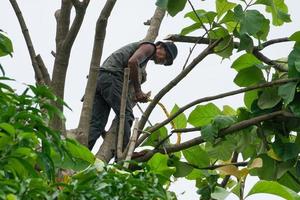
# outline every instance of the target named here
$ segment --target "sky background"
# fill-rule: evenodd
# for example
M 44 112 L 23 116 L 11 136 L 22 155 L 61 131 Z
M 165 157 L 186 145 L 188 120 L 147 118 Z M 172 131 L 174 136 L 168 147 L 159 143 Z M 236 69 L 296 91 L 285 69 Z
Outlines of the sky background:
M 204 97 L 218 94 L 237 89 L 237 87 L 233 82 L 236 72 L 229 67 L 236 57 L 222 61 L 220 57 L 211 55 L 203 60 L 190 74 L 165 96 L 161 101 L 170 112 L 175 103 L 181 107 L 194 100 Z M 84 93 L 92 50 L 95 23 L 105 1 L 92 0 L 87 10 L 83 25 L 73 47 L 68 70 L 65 92 L 65 101 L 74 110 L 65 112 L 67 120 L 67 128 L 76 128 L 78 123 L 82 104 L 80 100 Z M 118 0 L 109 19 L 102 58 L 102 62 L 113 51 L 126 44 L 143 39 L 146 34 L 148 27 L 142 24 L 153 15 L 155 8 L 155 1 L 147 0 Z M 60 1 L 56 0 L 23 0 L 18 2 L 27 23 L 36 52 L 41 55 L 50 73 L 52 73 L 54 59 L 50 52 L 55 49 L 55 31 L 56 25 L 54 13 L 60 6 Z M 13 58 L 5 57 L 0 60 L 5 69 L 7 76 L 18 80 L 12 85 L 21 92 L 25 88 L 24 83 L 29 84 L 35 83 L 33 70 L 25 42 L 15 14 L 8 0 L 0 0 L 0 29 L 6 32 L 13 42 L 14 48 Z M 150 61 L 147 67 L 147 81 L 142 87 L 144 92 L 152 91 L 152 97 L 181 71 L 184 63 L 193 44 L 178 43 L 179 54 L 172 67 L 167 67 L 159 65 L 155 65 Z M 299 0 L 285 0 L 293 22 L 278 28 L 272 26 L 268 39 L 270 39 L 289 36 L 300 29 Z M 179 34 L 182 28 L 192 24 L 191 20 L 184 18 L 185 13 L 192 9 L 187 5 L 185 10 L 174 17 L 166 15 L 161 26 L 158 41 L 170 34 Z M 180 200 L 191 199 L 198 199 L 193 181 L 188 182 L 179 179 L 170 189 L 176 191 Z M 268 48 L 263 51 L 269 58 L 274 59 L 287 56 L 292 46 L 291 44 L 278 44 Z M 236 108 L 243 106 L 243 95 L 237 95 L 212 102 L 221 107 L 226 104 Z M 191 0 L 196 9 L 203 9 L 214 10 L 214 1 L 208 1 Z M 165 115 L 161 112 L 160 108 L 156 108 L 150 117 L 150 121 L 154 124 L 165 119 Z M 253 195 L 247 200 L 262 199 L 282 199 L 269 195 Z M 254 183 L 256 179 L 248 177 L 246 185 L 246 193 Z M 192 58 L 199 54 L 205 46 L 198 45 L 192 54 Z M 192 132 L 183 140 L 198 136 L 199 132 Z M 136 117 L 142 116 L 137 108 L 134 112 Z M 227 199 L 233 200 L 238 198 L 230 195 Z M 194 35 L 201 36 L 201 32 L 195 32 Z M 186 112 L 187 117 L 192 109 Z M 146 105 L 140 105 L 145 109 Z M 232 0 L 230 2 L 241 2 Z

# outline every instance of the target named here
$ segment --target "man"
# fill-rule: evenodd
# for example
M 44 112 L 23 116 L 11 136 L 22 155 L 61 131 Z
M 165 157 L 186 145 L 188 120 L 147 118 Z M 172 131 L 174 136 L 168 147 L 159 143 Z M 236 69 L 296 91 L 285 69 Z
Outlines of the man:
M 105 134 L 105 128 L 111 108 L 112 108 L 116 115 L 116 119 L 119 120 L 121 97 L 122 93 L 124 68 L 129 67 L 130 71 L 129 79 L 134 88 L 135 96 L 133 99 L 137 102 L 147 102 L 147 101 L 151 93 L 144 93 L 141 89 L 139 78 L 139 70 L 145 66 L 149 60 L 153 60 L 157 64 L 162 64 L 167 66 L 172 64 L 177 55 L 177 48 L 173 42 L 162 42 L 160 41 L 156 43 L 144 42 L 137 42 L 129 44 L 112 53 L 104 62 L 100 68 L 94 100 L 92 115 L 90 123 L 90 128 L 88 142 L 89 149 L 91 150 L 99 136 Z M 130 135 L 130 129 L 134 118 L 131 104 L 129 102 L 129 96 L 127 100 L 125 112 L 125 116 L 124 139 L 123 144 L 124 146 L 128 144 Z

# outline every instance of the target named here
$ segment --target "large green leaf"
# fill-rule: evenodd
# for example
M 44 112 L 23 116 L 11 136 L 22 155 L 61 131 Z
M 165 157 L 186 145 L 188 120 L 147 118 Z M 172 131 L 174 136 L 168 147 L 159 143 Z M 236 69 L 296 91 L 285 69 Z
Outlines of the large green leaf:
M 3 56 L 9 55 L 12 56 L 12 54 L 11 54 L 13 51 L 13 47 L 12 43 L 10 39 L 0 32 L 0 57 Z
M 260 96 L 258 100 L 258 105 L 260 109 L 267 109 L 271 108 L 275 106 L 281 101 L 281 97 L 277 94 L 277 87 L 273 87 L 271 88 L 265 88 Z
M 208 154 L 210 158 L 212 158 L 225 161 L 229 160 L 232 156 L 232 154 L 236 147 L 236 145 L 234 141 L 225 140 L 215 145 L 208 145 L 207 143 L 208 150 Z
M 221 114 L 221 112 L 219 108 L 213 104 L 211 103 L 210 103 L 206 105 L 198 105 L 190 114 L 188 118 L 188 122 L 194 126 L 202 126 L 206 125 L 211 122 L 212 119 L 216 116 Z
M 259 11 L 255 10 L 248 10 L 244 11 L 240 4 L 234 8 L 234 19 L 240 23 L 239 31 L 239 35 L 248 34 L 255 37 L 256 38 L 266 40 L 270 28 L 269 24 L 269 20 L 264 17 Z
M 277 181 L 281 184 L 291 189 L 296 192 L 299 192 L 300 190 L 300 180 L 295 171 L 292 167 L 288 172 L 283 175 L 283 176 Z
M 288 143 L 274 142 L 272 146 L 276 155 L 277 155 L 284 161 L 286 161 L 292 159 L 297 158 L 299 153 L 300 153 L 300 148 L 297 144 L 293 143 Z
M 254 84 L 260 83 L 265 81 L 264 76 L 261 70 L 256 67 L 251 67 L 239 71 L 237 75 L 234 80 L 234 83 L 241 87 L 246 87 L 250 86 Z
M 171 16 L 175 16 L 178 13 L 183 10 L 187 1 L 188 0 L 157 0 L 156 3 L 156 5 L 164 9 L 166 9 Z
M 291 102 L 293 101 L 295 94 L 297 83 L 298 82 L 291 82 L 280 86 L 278 89 L 278 95 L 283 98 L 285 105 L 287 105 Z
M 228 127 L 235 123 L 237 121 L 233 118 L 235 117 L 230 116 L 220 115 L 218 116 L 216 116 L 213 120 L 212 125 L 218 129 L 216 130 L 220 130 Z
M 174 172 L 175 174 L 176 168 L 174 167 L 169 167 L 167 163 L 168 163 L 168 157 L 169 156 L 158 153 L 156 153 L 147 163 L 150 167 L 150 168 L 153 173 L 161 175 L 164 179 L 163 182 L 167 181 Z
M 175 177 L 185 177 L 189 174 L 191 173 L 191 172 L 194 168 L 187 163 L 179 161 L 180 160 L 177 160 L 173 162 L 173 164 L 176 168 L 176 172 L 172 175 Z
M 217 17 L 219 20 L 222 15 L 236 6 L 236 4 L 228 1 L 226 0 L 216 0 L 216 5 Z
M 211 124 L 207 125 L 201 128 L 201 135 L 204 140 L 209 142 L 212 143 L 213 143 L 215 139 L 218 135 L 218 129 Z
M 65 144 L 67 149 L 72 156 L 79 159 L 87 162 L 91 164 L 94 163 L 95 159 L 94 155 L 84 146 L 78 143 L 77 141 L 69 139 L 66 139 L 66 143 Z
M 193 20 L 194 22 L 199 23 L 207 23 L 211 24 L 214 20 L 214 19 L 217 15 L 217 13 L 210 11 L 208 12 L 204 10 L 200 9 L 200 10 L 193 11 L 186 13 L 184 17 L 187 17 Z
M 250 171 L 251 175 L 255 175 L 259 177 L 260 179 L 269 180 L 276 180 L 277 176 L 276 178 L 277 168 L 276 161 L 270 157 L 265 154 L 262 154 L 258 157 L 261 158 L 263 161 L 263 165 L 261 168 L 257 168 Z
M 296 43 L 293 49 L 289 55 L 288 58 L 288 76 L 291 77 L 295 77 L 299 78 L 300 76 L 300 47 L 300 43 Z
M 180 113 L 182 114 L 179 114 L 176 118 L 172 120 L 174 122 L 175 126 L 175 128 L 186 128 L 187 124 L 187 119 L 184 113 Z M 170 114 L 172 115 L 172 114 L 176 113 L 179 109 L 179 108 L 177 104 L 175 104 Z
M 192 32 L 200 29 L 201 27 L 201 23 L 199 22 L 197 23 L 195 23 L 189 26 L 182 29 L 180 33 L 182 35 L 186 35 Z
M 251 37 L 247 34 L 241 34 L 240 37 L 240 44 L 238 48 L 238 51 L 246 50 L 246 52 L 252 52 L 252 51 L 254 47 L 253 41 Z
M 287 200 L 299 200 L 300 198 L 300 197 L 297 193 L 290 189 L 278 183 L 273 181 L 269 181 L 261 180 L 254 185 L 250 191 L 247 196 L 254 195 L 252 194 L 266 193 L 276 195 L 281 197 Z
M 221 187 L 217 186 L 218 187 L 215 187 L 214 191 L 211 195 L 212 198 L 218 200 L 222 200 L 226 199 L 226 198 L 230 193 L 225 189 Z
M 257 0 L 256 3 L 257 4 L 262 4 L 266 6 L 266 11 L 272 14 L 272 21 L 273 25 L 278 26 L 282 25 L 285 22 L 291 22 L 290 16 L 288 13 L 288 8 L 285 3 L 284 0 Z
M 154 146 L 154 147 L 161 141 L 168 136 L 168 129 L 167 131 L 166 127 L 161 127 L 161 128 L 153 132 L 142 145 L 143 146 Z M 167 140 L 166 142 L 167 144 L 169 140 Z
M 223 58 L 229 58 L 232 54 L 232 53 L 234 46 L 233 40 L 231 36 L 229 35 L 227 35 L 227 36 L 223 38 L 223 39 L 214 49 L 215 53 Z
M 251 106 L 254 100 L 258 98 L 258 91 L 256 90 L 251 90 L 253 91 L 249 91 L 244 94 L 244 102 L 245 106 L 249 109 L 251 109 Z
M 232 69 L 233 67 L 236 71 L 240 71 L 240 70 L 255 66 L 255 65 L 260 64 L 261 64 L 261 61 L 256 58 L 253 54 L 245 53 L 247 54 L 244 54 L 237 58 L 233 63 L 231 67 Z
M 289 40 L 293 41 L 300 42 L 300 31 L 298 31 L 294 33 L 289 37 Z
M 183 154 L 185 158 L 188 162 L 189 163 L 201 168 L 202 167 L 206 167 L 210 165 L 210 162 L 209 157 L 206 151 L 205 151 L 198 145 L 191 147 L 182 151 Z

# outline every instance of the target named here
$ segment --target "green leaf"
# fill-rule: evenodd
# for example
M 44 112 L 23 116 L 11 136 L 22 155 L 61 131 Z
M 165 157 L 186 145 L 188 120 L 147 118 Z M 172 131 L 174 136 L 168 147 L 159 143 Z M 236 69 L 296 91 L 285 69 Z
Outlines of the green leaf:
M 276 154 L 277 155 L 284 161 L 291 160 L 289 159 L 297 158 L 297 157 L 300 152 L 300 148 L 297 144 L 291 143 L 286 143 L 276 142 L 272 144 L 273 148 L 273 149 Z
M 226 198 L 230 193 L 225 189 L 221 187 L 217 186 L 218 187 L 215 187 L 214 191 L 211 195 L 212 198 L 218 200 L 222 200 L 226 199 Z
M 228 116 L 235 116 L 237 114 L 235 110 L 231 107 L 228 105 L 224 105 L 223 108 L 222 114 Z
M 179 129 L 180 128 L 186 128 L 187 124 L 187 119 L 184 113 L 180 113 L 182 114 L 179 114 L 176 118 L 172 120 L 174 122 L 175 126 L 175 128 Z M 172 115 L 178 111 L 179 109 L 178 105 L 176 104 L 175 104 L 170 114 Z
M 200 29 L 201 27 L 201 23 L 195 23 L 191 25 L 182 29 L 180 33 L 182 35 L 186 35 L 192 32 Z
M 241 87 L 247 87 L 258 83 L 265 82 L 265 80 L 262 71 L 256 67 L 251 67 L 239 71 L 237 75 L 234 80 L 234 83 Z
M 246 50 L 246 52 L 252 52 L 252 51 L 254 47 L 253 41 L 251 37 L 250 36 L 246 34 L 242 34 L 240 37 L 240 44 L 238 48 L 238 52 L 244 50 Z
M 12 136 L 14 136 L 16 132 L 15 128 L 10 124 L 6 123 L 0 123 L 0 129 L 4 130 L 6 132 Z
M 243 18 L 241 18 L 240 27 L 240 34 L 246 34 L 246 33 L 255 37 L 258 38 L 265 40 L 267 35 L 269 31 L 269 20 L 266 19 L 259 11 L 255 10 L 247 10 L 245 13 Z
M 254 100 L 258 98 L 258 91 L 256 90 L 251 90 L 253 91 L 249 91 L 244 94 L 244 102 L 245 106 L 249 109 L 251 109 L 251 106 Z
M 253 54 L 246 53 L 235 60 L 232 65 L 231 68 L 233 68 L 237 71 L 241 71 L 240 70 L 255 66 L 255 65 L 260 64 L 261 64 L 261 61 L 256 58 Z
M 288 58 L 288 77 L 292 78 L 293 77 L 299 78 L 300 76 L 300 66 L 295 64 L 300 62 L 300 43 L 296 43 L 293 49 L 289 55 Z
M 187 0 L 168 0 L 168 4 L 167 9 L 168 13 L 173 17 L 178 13 L 183 10 L 186 4 Z
M 291 102 L 293 101 L 295 94 L 297 83 L 298 82 L 291 82 L 280 86 L 278 89 L 278 95 L 283 98 L 285 105 L 287 105 Z
M 67 149 L 71 154 L 72 156 L 81 160 L 87 161 L 87 162 L 91 164 L 94 163 L 95 158 L 93 154 L 90 152 L 88 148 L 80 144 L 76 141 L 71 139 L 66 139 L 65 144 Z
M 179 161 L 175 161 L 174 164 L 175 168 L 176 166 L 176 172 L 172 175 L 175 177 L 185 177 L 189 174 L 191 173 L 191 172 L 194 168 L 187 163 Z
M 155 147 L 158 143 L 168 136 L 168 129 L 167 131 L 166 127 L 161 127 L 161 128 L 153 132 L 142 145 L 143 146 L 151 146 Z M 168 140 L 165 142 L 167 143 L 170 141 Z
M 267 109 L 272 108 L 278 104 L 281 101 L 281 97 L 277 95 L 277 87 L 273 87 L 271 88 L 265 88 L 260 96 L 258 100 L 258 107 L 261 109 Z
M 206 125 L 211 122 L 212 119 L 216 116 L 221 114 L 221 112 L 219 108 L 213 104 L 211 103 L 210 103 L 206 105 L 198 105 L 190 114 L 188 118 L 188 122 L 192 125 L 196 127 L 198 126 L 202 126 Z
M 285 3 L 284 0 L 272 0 L 271 4 L 267 5 L 265 3 L 266 7 L 266 11 L 272 14 L 272 24 L 276 26 L 280 26 L 281 25 L 285 22 L 291 22 L 290 16 L 288 13 L 288 8 Z M 268 3 L 270 3 L 269 1 Z
M 216 130 L 220 130 L 228 127 L 235 123 L 237 121 L 231 116 L 230 116 L 218 115 L 220 116 L 216 116 L 213 120 L 212 125 L 218 129 Z
M 299 192 L 300 191 L 299 176 L 297 176 L 295 170 L 291 169 L 281 177 L 277 182 L 291 189 L 296 192 Z
M 214 48 L 215 53 L 223 58 L 229 58 L 232 54 L 232 53 L 234 46 L 233 40 L 231 36 L 229 35 L 225 37 L 224 37 L 222 41 Z
M 228 11 L 235 7 L 236 5 L 235 3 L 229 2 L 226 0 L 216 0 L 216 5 L 217 17 L 219 20 L 221 16 Z
M 168 157 L 169 156 L 165 155 L 158 153 L 157 153 L 146 163 L 148 164 L 150 168 L 153 173 L 161 175 L 164 179 L 162 182 L 168 181 L 171 175 L 175 173 L 176 169 L 175 167 L 170 167 L 167 165 L 168 161 Z
M 3 34 L 1 32 L 0 34 L 0 57 L 8 55 L 12 56 L 13 48 L 11 40 Z
M 258 156 L 263 160 L 263 166 L 260 168 L 256 168 L 251 170 L 251 175 L 254 175 L 259 176 L 260 179 L 269 180 L 276 180 L 276 175 L 277 171 L 276 167 L 276 161 L 265 154 L 262 154 Z
M 236 149 L 236 145 L 234 141 L 230 141 L 226 139 L 227 140 L 222 141 L 216 145 L 212 145 L 210 146 L 208 145 L 207 151 L 210 158 L 226 161 L 230 159 L 232 156 L 233 151 Z
M 191 147 L 182 151 L 183 154 L 185 158 L 188 162 L 189 163 L 196 166 L 202 168 L 200 167 L 205 167 L 209 166 L 210 162 L 207 152 L 202 149 L 199 145 L 198 145 Z
M 289 37 L 289 40 L 293 41 L 300 42 L 300 31 L 298 31 L 294 33 Z
M 276 182 L 270 181 L 261 180 L 254 185 L 250 191 L 247 196 L 254 195 L 252 194 L 266 193 L 276 195 L 281 197 L 287 200 L 299 200 L 300 198 L 300 197 L 297 193 L 290 189 Z
M 156 2 L 156 6 L 157 6 L 163 9 L 167 10 L 168 2 L 168 0 L 157 0 Z
M 194 22 L 199 23 L 207 23 L 212 24 L 214 20 L 214 19 L 217 15 L 217 13 L 210 11 L 208 12 L 204 10 L 200 9 L 200 10 L 193 11 L 186 13 L 184 17 L 186 18 L 187 17 L 193 20 Z
M 225 36 L 229 36 L 229 34 L 227 30 L 225 28 L 221 27 L 221 28 L 214 29 L 209 32 L 209 38 L 212 39 L 217 39 L 215 40 L 222 38 L 227 37 Z
M 203 139 L 203 140 L 213 143 L 215 139 L 218 135 L 218 129 L 212 125 L 210 124 L 208 125 L 207 125 L 201 128 L 201 135 Z

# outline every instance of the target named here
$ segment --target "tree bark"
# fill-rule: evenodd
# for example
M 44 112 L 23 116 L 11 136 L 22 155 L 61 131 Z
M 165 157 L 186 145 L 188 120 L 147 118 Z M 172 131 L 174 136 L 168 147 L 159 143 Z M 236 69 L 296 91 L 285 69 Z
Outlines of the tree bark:
M 96 89 L 96 85 L 98 73 L 98 69 L 100 65 L 103 49 L 104 41 L 106 33 L 107 22 L 113 8 L 117 0 L 107 0 L 105 5 L 101 12 L 96 24 L 92 56 L 90 66 L 87 85 L 85 91 L 83 104 L 80 117 L 79 123 L 77 129 L 76 139 L 82 144 L 87 146 L 87 142 L 89 129 L 90 115 L 91 117 L 93 103 L 94 95 Z
M 75 7 L 76 13 L 75 17 L 69 30 L 69 19 L 65 19 L 70 16 L 70 0 L 62 0 L 62 5 L 60 11 L 56 13 L 56 18 L 60 20 L 57 21 L 57 28 L 56 43 L 57 49 L 54 64 L 52 76 L 51 88 L 52 88 L 55 95 L 64 100 L 64 92 L 66 76 L 67 71 L 72 47 L 79 31 L 81 27 L 85 14 L 86 9 L 89 3 L 87 0 L 82 2 L 78 5 L 78 2 L 74 0 L 71 1 Z M 64 125 L 64 121 L 58 117 L 54 117 L 54 119 L 50 122 L 50 126 L 55 130 L 63 131 L 61 132 L 65 134 Z M 62 111 L 63 111 L 63 105 L 57 103 L 53 103 Z

